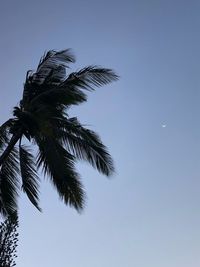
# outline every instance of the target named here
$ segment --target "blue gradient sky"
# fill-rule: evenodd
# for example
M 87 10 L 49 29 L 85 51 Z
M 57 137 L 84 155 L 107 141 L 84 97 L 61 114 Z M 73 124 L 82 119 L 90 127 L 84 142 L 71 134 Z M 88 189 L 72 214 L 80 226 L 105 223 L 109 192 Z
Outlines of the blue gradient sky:
M 53 267 L 57 266 L 76 267 L 196 267 L 200 266 L 200 144 L 199 107 L 200 95 L 199 91 L 200 49 L 200 1 L 157 0 L 107 1 L 46 1 L 7 0 L 0 2 L 0 28 L 1 36 L 0 47 L 1 123 L 11 115 L 12 107 L 20 100 L 26 71 L 36 67 L 40 57 L 46 49 L 55 49 L 72 48 L 77 57 L 75 69 L 91 64 L 97 64 L 115 69 L 121 77 L 119 81 L 90 94 L 88 103 L 75 108 L 71 111 L 71 115 L 78 116 L 83 123 L 91 125 L 91 128 L 98 132 L 114 157 L 117 173 L 113 179 L 108 180 L 83 163 L 76 166 L 81 173 L 88 197 L 85 211 L 80 215 L 59 201 L 56 193 L 46 179 L 41 188 L 41 203 L 43 214 L 37 212 L 23 195 L 20 200 L 20 238 L 17 263 L 19 267 Z M 161 124 L 167 125 L 164 129 Z

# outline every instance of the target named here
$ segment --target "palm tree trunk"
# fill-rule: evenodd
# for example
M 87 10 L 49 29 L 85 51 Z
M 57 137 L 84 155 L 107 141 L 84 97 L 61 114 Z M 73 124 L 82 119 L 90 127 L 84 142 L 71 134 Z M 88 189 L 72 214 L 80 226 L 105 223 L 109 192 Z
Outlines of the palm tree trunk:
M 17 142 L 20 139 L 21 135 L 21 131 L 20 131 L 15 134 L 13 134 L 12 138 L 11 138 L 9 143 L 8 145 L 0 157 L 0 167 L 3 164 L 4 160 L 8 157 L 9 153 L 10 153 Z

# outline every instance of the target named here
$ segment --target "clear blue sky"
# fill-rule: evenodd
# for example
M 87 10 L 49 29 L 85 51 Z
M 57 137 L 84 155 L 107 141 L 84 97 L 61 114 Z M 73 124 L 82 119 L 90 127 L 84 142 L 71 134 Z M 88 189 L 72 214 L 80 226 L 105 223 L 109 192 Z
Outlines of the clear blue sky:
M 118 82 L 99 89 L 94 93 L 90 94 L 88 103 L 75 108 L 71 111 L 71 115 L 76 115 L 83 122 L 99 133 L 115 159 L 117 173 L 113 179 L 108 180 L 83 163 L 76 166 L 81 173 L 88 197 L 85 211 L 80 215 L 59 201 L 56 193 L 46 179 L 41 188 L 41 203 L 43 214 L 38 213 L 23 195 L 20 200 L 20 237 L 17 264 L 21 267 L 53 267 L 57 266 L 72 267 L 200 267 L 200 144 L 199 140 L 200 134 L 199 118 L 200 112 L 200 77 L 200 37 L 199 33 L 200 23 L 200 1 L 160 0 L 76 1 L 46 1 L 5 0 L 0 2 L 0 80 L 1 86 L 0 119 L 1 123 L 11 116 L 12 107 L 20 100 L 26 71 L 36 67 L 40 57 L 46 49 L 55 49 L 72 48 L 77 57 L 75 69 L 91 64 L 97 64 L 115 69 L 121 77 Z

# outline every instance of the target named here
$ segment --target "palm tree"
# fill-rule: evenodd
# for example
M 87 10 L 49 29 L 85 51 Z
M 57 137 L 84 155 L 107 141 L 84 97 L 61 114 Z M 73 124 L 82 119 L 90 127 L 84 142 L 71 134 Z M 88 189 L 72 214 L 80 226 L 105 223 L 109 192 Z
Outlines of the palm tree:
M 36 208 L 40 210 L 39 203 L 39 181 L 37 173 L 37 169 L 41 167 L 45 175 L 49 176 L 59 195 L 65 204 L 69 204 L 79 211 L 84 207 L 84 199 L 85 193 L 79 175 L 75 169 L 75 162 L 78 160 L 84 160 L 88 162 L 95 168 L 104 175 L 109 176 L 114 172 L 114 167 L 112 159 L 98 135 L 94 132 L 86 128 L 80 123 L 76 117 L 69 117 L 68 112 L 70 107 L 87 101 L 87 97 L 86 92 L 94 90 L 94 88 L 107 84 L 118 79 L 118 76 L 110 69 L 103 68 L 96 66 L 89 66 L 67 75 L 66 72 L 69 63 L 74 63 L 75 59 L 70 49 L 59 51 L 50 50 L 41 58 L 36 71 L 28 71 L 24 85 L 23 95 L 19 105 L 13 109 L 13 117 L 0 126 L 0 213 L 5 216 L 13 213 L 17 208 L 17 198 L 20 188 L 26 193 L 29 199 Z M 36 145 L 38 149 L 37 155 L 33 155 L 30 146 L 27 146 L 27 139 L 31 145 Z
M 1 223 L 0 228 L 0 267 L 12 267 L 16 265 L 15 262 L 15 258 L 17 257 L 16 253 L 16 249 L 18 240 L 18 235 L 17 231 L 18 225 L 18 218 L 17 213 L 13 213 L 15 214 L 10 215 L 5 221 Z

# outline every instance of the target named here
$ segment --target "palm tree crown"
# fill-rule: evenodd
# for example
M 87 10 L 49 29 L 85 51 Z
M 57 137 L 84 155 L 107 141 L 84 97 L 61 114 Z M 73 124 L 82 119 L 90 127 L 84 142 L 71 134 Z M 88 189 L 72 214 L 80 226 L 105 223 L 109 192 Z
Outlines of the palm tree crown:
M 12 214 L 17 208 L 17 198 L 20 186 L 34 206 L 40 210 L 38 193 L 39 181 L 36 169 L 42 167 L 43 172 L 49 176 L 59 195 L 64 202 L 72 206 L 79 211 L 83 208 L 85 193 L 79 175 L 76 171 L 74 166 L 77 159 L 85 160 L 104 175 L 109 176 L 114 172 L 114 167 L 112 159 L 103 143 L 97 134 L 81 125 L 76 117 L 69 117 L 68 110 L 72 105 L 77 105 L 88 100 L 85 92 L 94 90 L 94 88 L 107 84 L 118 79 L 118 76 L 110 69 L 103 68 L 96 66 L 89 66 L 68 75 L 65 73 L 69 63 L 74 63 L 75 59 L 70 50 L 66 49 L 58 52 L 53 50 L 49 51 L 41 58 L 36 71 L 28 71 L 26 77 L 22 99 L 19 106 L 14 108 L 13 113 L 13 117 L 4 123 L 0 128 L 0 213 L 4 215 Z M 24 139 L 28 139 L 30 143 L 37 145 L 38 149 L 37 155 L 33 157 L 30 147 L 24 144 Z

